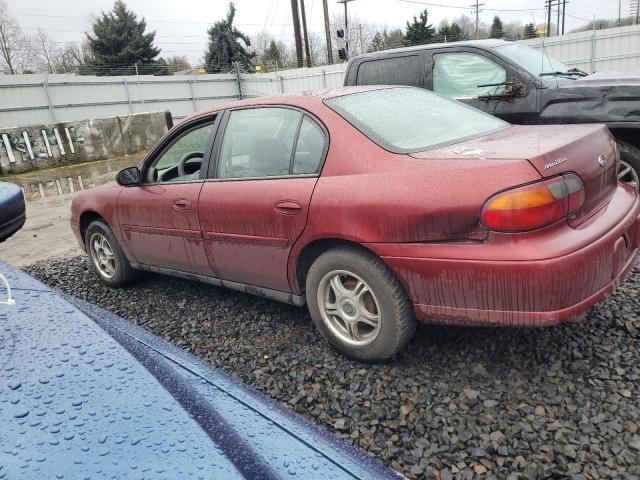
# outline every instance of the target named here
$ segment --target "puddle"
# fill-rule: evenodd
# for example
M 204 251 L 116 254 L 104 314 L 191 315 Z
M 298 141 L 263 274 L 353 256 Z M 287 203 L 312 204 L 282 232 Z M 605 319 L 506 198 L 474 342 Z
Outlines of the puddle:
M 126 167 L 138 165 L 145 154 L 136 154 L 99 161 L 90 162 L 82 164 L 65 166 L 52 169 L 39 170 L 5 177 L 0 177 L 0 181 L 12 182 L 20 186 L 24 189 L 26 199 L 30 200 L 63 194 L 94 187 L 114 180 L 117 172 Z

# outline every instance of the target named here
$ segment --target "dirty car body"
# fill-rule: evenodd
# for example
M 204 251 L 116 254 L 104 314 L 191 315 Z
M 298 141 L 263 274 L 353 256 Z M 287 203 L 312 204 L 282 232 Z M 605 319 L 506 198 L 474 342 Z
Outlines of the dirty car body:
M 244 101 L 201 114 L 176 127 L 131 175 L 128 186 L 111 184 L 84 192 L 74 198 L 71 224 L 81 246 L 95 249 L 86 232 L 92 221 L 107 223 L 131 266 L 236 288 L 300 305 L 307 302 L 315 322 L 314 309 L 324 299 L 328 310 L 320 309 L 321 319 L 348 318 L 356 309 L 384 324 L 385 296 L 408 298 L 411 314 L 425 322 L 504 326 L 546 325 L 568 320 L 582 313 L 621 283 L 633 265 L 640 241 L 640 204 L 636 191 L 617 181 L 618 154 L 615 141 L 604 125 L 514 126 L 462 104 L 444 99 L 422 89 L 402 87 L 350 87 L 311 94 Z M 152 167 L 159 154 L 196 125 L 213 124 L 197 174 L 187 180 L 158 182 Z M 272 109 L 293 119 L 303 166 L 297 167 L 298 155 L 286 149 L 285 172 L 275 166 L 271 175 L 259 176 L 264 163 L 274 162 L 270 140 L 246 147 L 259 133 Z M 322 284 L 312 281 L 323 261 L 337 272 L 352 272 L 352 285 L 321 291 Z M 394 287 L 376 286 L 364 267 L 350 266 L 351 258 L 364 256 Z M 349 290 L 361 284 L 372 294 L 365 305 L 353 305 Z M 307 121 L 313 122 L 318 142 L 310 141 Z M 237 118 L 254 117 L 261 123 L 236 124 Z M 319 155 L 314 166 L 307 165 L 311 149 Z M 280 121 L 274 131 L 281 133 L 286 122 Z M 338 302 L 347 310 L 333 311 Z M 229 142 L 237 151 L 229 155 Z M 346 256 L 335 250 L 350 249 Z
M 25 209 L 25 200 L 21 188 L 14 184 L 5 182 L 0 182 L 0 242 L 6 240 L 23 226 L 26 218 Z
M 325 431 L 169 343 L 118 317 L 90 304 L 59 294 L 17 269 L 0 262 L 0 271 L 11 283 L 14 305 L 0 305 L 0 425 L 0 478 L 50 479 L 55 478 L 144 478 L 161 479 L 194 478 L 217 479 L 333 478 L 347 479 L 398 478 L 396 473 L 383 467 Z M 0 282 L 0 301 L 8 294 Z
M 377 52 L 357 57 L 350 61 L 345 78 L 345 85 L 398 84 L 425 88 L 451 99 L 455 99 L 515 124 L 568 124 L 603 123 L 607 125 L 617 140 L 625 145 L 620 172 L 621 179 L 640 189 L 640 72 L 597 72 L 589 74 L 569 67 L 548 56 L 544 50 L 535 50 L 519 43 L 502 40 L 476 40 L 410 47 Z

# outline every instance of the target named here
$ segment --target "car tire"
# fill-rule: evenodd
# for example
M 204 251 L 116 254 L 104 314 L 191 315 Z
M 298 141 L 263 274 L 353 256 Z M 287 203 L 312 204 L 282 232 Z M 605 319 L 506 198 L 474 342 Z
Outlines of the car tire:
M 131 267 L 130 263 L 118 243 L 110 227 L 103 220 L 94 220 L 87 228 L 85 234 L 85 246 L 92 268 L 101 280 L 107 285 L 111 287 L 121 287 L 130 283 L 138 277 L 139 272 Z
M 620 153 L 621 164 L 618 177 L 620 180 L 635 187 L 640 192 L 640 149 L 625 142 L 619 141 L 617 142 Z M 630 168 L 633 171 L 629 171 Z
M 399 281 L 387 265 L 372 253 L 353 247 L 336 247 L 320 255 L 312 265 L 306 279 L 306 297 L 312 320 L 323 337 L 341 353 L 353 359 L 366 362 L 384 361 L 404 348 L 415 333 L 416 321 L 412 304 Z

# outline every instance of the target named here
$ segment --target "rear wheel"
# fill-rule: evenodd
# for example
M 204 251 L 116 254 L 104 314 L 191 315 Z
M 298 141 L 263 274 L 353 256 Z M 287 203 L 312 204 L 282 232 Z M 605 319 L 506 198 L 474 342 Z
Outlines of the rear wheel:
M 363 361 L 379 361 L 387 359 L 401 350 L 413 336 L 416 323 L 411 303 L 400 283 L 388 266 L 373 254 L 351 247 L 338 247 L 323 253 L 312 265 L 306 280 L 306 292 L 308 307 L 315 325 L 321 333 L 335 348 L 348 357 Z
M 620 152 L 620 167 L 618 171 L 618 180 L 628 184 L 640 192 L 640 149 L 625 142 L 617 141 Z
M 132 268 L 128 260 L 119 245 L 112 231 L 107 224 L 100 220 L 95 220 L 88 227 L 85 233 L 85 243 L 86 251 L 90 259 L 92 267 L 102 281 L 109 286 L 114 287 L 121 287 L 131 282 L 138 276 L 138 272 Z

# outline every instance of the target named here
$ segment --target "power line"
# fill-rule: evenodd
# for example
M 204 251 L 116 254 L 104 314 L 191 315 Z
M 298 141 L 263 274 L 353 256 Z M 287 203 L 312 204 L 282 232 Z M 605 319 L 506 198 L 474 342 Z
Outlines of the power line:
M 396 1 L 408 3 L 446 8 L 451 8 L 456 9 L 467 10 L 471 7 L 465 6 L 459 6 L 447 5 L 435 3 L 425 2 L 417 0 L 398 0 Z M 483 10 L 495 12 L 523 12 L 538 11 L 545 10 L 542 8 L 515 9 L 506 9 L 488 8 L 484 8 Z

